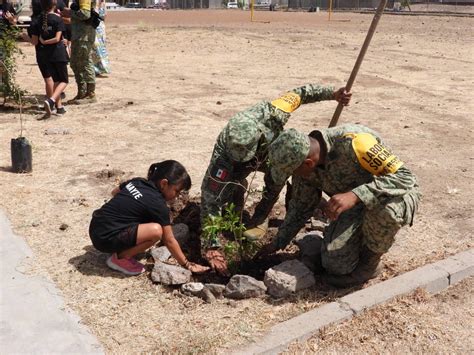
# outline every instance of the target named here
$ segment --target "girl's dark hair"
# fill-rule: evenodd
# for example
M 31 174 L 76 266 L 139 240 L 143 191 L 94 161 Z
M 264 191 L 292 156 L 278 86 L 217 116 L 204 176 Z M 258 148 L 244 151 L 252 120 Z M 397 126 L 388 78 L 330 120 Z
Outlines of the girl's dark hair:
M 176 185 L 181 185 L 183 190 L 188 191 L 191 187 L 191 178 L 182 164 L 174 160 L 166 160 L 161 162 L 153 164 L 149 167 L 147 179 L 153 182 L 158 186 L 160 180 L 164 179 L 168 180 L 169 184 Z
M 48 11 L 50 11 L 54 6 L 53 0 L 41 0 L 42 16 L 42 30 L 43 32 L 47 32 L 48 25 L 47 21 Z
M 31 6 L 32 10 L 32 16 L 33 18 L 38 16 L 41 15 L 42 10 L 41 1 L 39 0 L 32 0 Z

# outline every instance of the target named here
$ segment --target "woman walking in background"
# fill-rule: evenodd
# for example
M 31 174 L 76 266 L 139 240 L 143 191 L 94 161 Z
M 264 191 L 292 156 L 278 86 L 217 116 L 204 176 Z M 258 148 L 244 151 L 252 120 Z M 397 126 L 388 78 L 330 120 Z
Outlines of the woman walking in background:
M 94 63 L 94 68 L 96 75 L 109 74 L 110 72 L 110 65 L 107 52 L 106 45 L 106 39 L 105 22 L 101 20 L 99 25 L 96 29 L 96 37 L 92 54 L 92 58 Z M 106 10 L 106 4 L 105 0 L 101 0 L 97 2 L 96 12 L 98 12 L 100 17 L 105 20 Z

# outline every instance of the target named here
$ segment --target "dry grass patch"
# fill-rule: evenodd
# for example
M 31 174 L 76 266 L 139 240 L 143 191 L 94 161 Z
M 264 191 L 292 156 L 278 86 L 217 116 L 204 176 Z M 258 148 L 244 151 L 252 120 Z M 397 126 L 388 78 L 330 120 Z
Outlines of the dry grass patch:
M 474 298 L 472 291 L 474 284 L 474 278 L 471 277 L 448 289 L 436 295 L 431 295 L 422 290 L 418 290 L 407 296 L 400 297 L 386 304 L 364 312 L 351 320 L 338 325 L 325 328 L 303 344 L 293 343 L 284 354 L 319 353 L 391 353 L 460 354 L 466 354 L 474 352 L 474 341 L 472 337 L 474 320 Z

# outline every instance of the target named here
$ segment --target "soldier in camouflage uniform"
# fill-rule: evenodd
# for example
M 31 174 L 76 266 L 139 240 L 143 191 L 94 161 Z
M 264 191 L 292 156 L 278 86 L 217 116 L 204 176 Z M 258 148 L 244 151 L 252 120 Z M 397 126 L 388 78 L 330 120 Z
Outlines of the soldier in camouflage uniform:
M 304 225 L 306 220 L 311 217 L 320 200 L 323 191 L 331 198 L 323 210 L 332 222 L 325 228 L 320 260 L 325 271 L 325 280 L 336 287 L 347 287 L 362 283 L 377 275 L 380 270 L 379 262 L 382 255 L 387 252 L 393 243 L 395 235 L 402 226 L 411 225 L 421 197 L 415 175 L 386 146 L 375 131 L 360 125 L 351 124 L 315 131 L 308 136 L 293 129 L 283 132 L 269 148 L 269 159 L 273 181 L 282 184 L 289 176 L 293 174 L 293 195 L 284 222 L 279 229 L 274 241 L 264 248 L 266 253 L 284 248 Z
M 78 0 L 78 3 L 74 2 L 69 9 L 65 9 L 61 12 L 62 16 L 71 18 L 71 52 L 70 65 L 73 70 L 78 89 L 77 95 L 67 103 L 71 104 L 83 104 L 96 102 L 95 89 L 95 72 L 91 55 L 92 55 L 93 46 L 95 41 L 96 31 L 92 24 L 91 11 L 95 8 L 96 0 Z
M 202 223 L 210 215 L 218 215 L 225 204 L 232 202 L 240 209 L 244 207 L 243 202 L 245 190 L 247 186 L 246 177 L 252 172 L 257 170 L 264 173 L 265 185 L 262 198 L 256 207 L 255 212 L 248 226 L 253 227 L 243 234 L 248 238 L 257 239 L 265 234 L 268 221 L 267 217 L 278 197 L 284 183 L 275 183 L 270 176 L 267 163 L 267 153 L 269 144 L 281 133 L 291 114 L 295 110 L 302 104 L 334 99 L 347 105 L 351 97 L 351 93 L 346 93 L 344 88 L 335 91 L 333 87 L 328 87 L 309 84 L 295 89 L 272 101 L 263 101 L 233 116 L 218 137 L 213 152 L 210 163 L 201 186 L 201 219 Z M 213 264 L 211 256 L 207 255 L 210 262 L 219 272 L 219 267 Z M 211 247 L 216 246 L 215 241 L 211 241 Z

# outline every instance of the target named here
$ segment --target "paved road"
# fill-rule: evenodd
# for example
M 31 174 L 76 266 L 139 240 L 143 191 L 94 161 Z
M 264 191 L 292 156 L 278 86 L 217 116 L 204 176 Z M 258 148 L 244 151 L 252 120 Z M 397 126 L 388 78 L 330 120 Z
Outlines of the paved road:
M 58 290 L 52 282 L 45 277 L 27 274 L 28 264 L 35 260 L 30 248 L 22 238 L 13 234 L 8 221 L 4 213 L 0 211 L 0 315 L 0 348 L 2 354 L 29 354 L 33 353 L 78 354 L 103 354 L 102 348 L 97 340 L 80 321 L 78 316 L 65 309 L 63 300 Z

